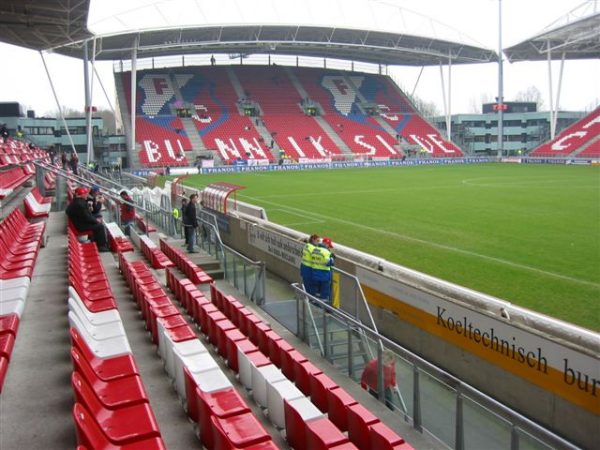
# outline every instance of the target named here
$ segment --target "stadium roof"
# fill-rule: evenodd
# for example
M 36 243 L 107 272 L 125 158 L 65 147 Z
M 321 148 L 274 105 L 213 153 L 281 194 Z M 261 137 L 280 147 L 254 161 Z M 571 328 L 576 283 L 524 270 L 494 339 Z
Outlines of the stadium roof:
M 561 59 L 564 52 L 564 59 L 595 59 L 600 58 L 600 12 L 595 11 L 595 2 L 589 2 L 583 4 L 552 24 L 535 36 L 509 48 L 503 50 L 510 62 L 547 60 L 549 51 L 552 59 Z
M 268 0 L 222 0 L 218 2 L 201 0 L 173 1 L 158 1 L 148 6 L 133 9 L 120 15 L 105 18 L 88 29 L 87 18 L 91 0 L 66 0 L 59 2 L 48 0 L 10 0 L 1 2 L 0 41 L 38 50 L 45 50 L 80 58 L 85 40 L 95 37 L 97 45 L 96 60 L 130 60 L 135 40 L 139 37 L 137 58 L 190 54 L 280 54 L 334 58 L 388 65 L 437 65 L 452 59 L 452 64 L 469 64 L 496 61 L 497 55 L 456 30 L 422 15 L 382 2 L 362 2 L 350 19 L 344 16 L 345 1 L 339 0 L 306 0 L 302 2 L 272 2 Z M 146 19 L 144 23 L 134 22 L 140 18 Z
M 0 41 L 10 44 L 35 50 L 42 50 L 89 38 L 93 35 L 87 30 L 87 22 L 90 0 L 1 0 L 0 5 Z

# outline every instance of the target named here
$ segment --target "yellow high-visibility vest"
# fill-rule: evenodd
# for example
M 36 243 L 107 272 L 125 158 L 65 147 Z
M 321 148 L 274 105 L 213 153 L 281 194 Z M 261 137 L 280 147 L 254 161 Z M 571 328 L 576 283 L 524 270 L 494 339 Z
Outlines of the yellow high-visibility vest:
M 312 260 L 312 253 L 313 251 L 316 247 L 312 244 L 309 242 L 310 243 L 306 243 L 302 251 L 302 257 L 301 264 L 312 268 L 313 261 Z
M 312 265 L 313 269 L 326 271 L 330 271 L 331 267 L 329 264 L 331 257 L 331 253 L 328 249 L 321 247 L 314 247 L 314 250 L 312 252 Z

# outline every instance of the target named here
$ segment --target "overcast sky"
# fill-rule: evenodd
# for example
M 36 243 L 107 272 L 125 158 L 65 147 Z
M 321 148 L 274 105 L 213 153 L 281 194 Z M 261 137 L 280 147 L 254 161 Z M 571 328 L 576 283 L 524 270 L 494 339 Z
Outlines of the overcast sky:
M 397 5 L 431 17 L 452 27 L 488 48 L 498 50 L 498 0 L 386 0 L 380 3 Z M 39 53 L 0 43 L 0 53 L 5 64 L 0 74 L 0 101 L 16 101 L 35 110 L 38 116 L 55 111 L 56 107 Z M 536 34 L 559 18 L 583 3 L 583 0 L 503 0 L 503 47 L 511 46 Z M 452 113 L 467 113 L 482 97 L 493 98 L 498 93 L 497 64 L 454 66 L 452 72 Z M 560 104 L 564 110 L 578 110 L 589 109 L 600 103 L 600 60 L 587 61 L 565 61 Z M 84 102 L 83 81 L 83 65 L 81 60 L 50 54 L 46 58 L 61 105 L 82 111 Z M 541 92 L 548 108 L 548 67 L 546 62 L 505 64 L 505 100 L 510 100 L 531 86 L 536 86 Z M 127 19 L 149 17 L 160 8 L 149 7 L 134 13 L 130 12 L 134 7 L 155 4 L 157 0 L 92 0 L 89 22 L 90 29 L 119 29 L 123 24 L 109 17 L 126 11 Z M 415 94 L 436 105 L 443 112 L 443 105 L 439 67 L 425 68 Z M 419 68 L 394 67 L 392 71 L 396 80 L 408 91 L 412 91 L 419 73 Z M 110 99 L 114 105 L 114 85 L 111 62 L 98 62 L 97 69 Z M 343 19 L 349 26 L 357 22 L 359 8 L 353 8 L 358 0 L 336 0 L 344 9 Z M 108 102 L 97 82 L 94 86 L 93 103 L 100 108 L 108 108 Z M 184 0 L 184 6 L 179 15 L 186 18 L 187 8 L 195 7 L 202 15 L 201 0 Z M 253 5 L 270 4 L 282 8 L 287 0 L 255 0 Z M 559 62 L 553 62 L 552 67 L 555 86 L 558 80 Z M 136 28 L 144 24 L 128 22 Z M 164 8 L 166 1 L 162 0 L 157 4 Z M 270 17 L 267 21 L 274 21 L 277 17 Z

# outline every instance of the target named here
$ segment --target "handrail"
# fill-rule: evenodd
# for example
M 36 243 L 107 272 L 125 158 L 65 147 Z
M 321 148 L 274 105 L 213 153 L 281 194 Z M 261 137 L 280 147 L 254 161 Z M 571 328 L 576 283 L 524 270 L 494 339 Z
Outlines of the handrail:
M 249 297 L 253 300 L 257 295 L 257 289 L 259 289 L 259 283 L 262 283 L 261 293 L 259 293 L 261 298 L 257 298 L 257 304 L 261 304 L 264 300 L 264 295 L 265 291 L 264 286 L 264 281 L 265 263 L 262 261 L 255 261 L 251 259 L 223 243 L 219 230 L 216 216 L 212 213 L 202 208 L 197 214 L 201 222 L 212 229 L 215 237 L 223 255 L 223 259 L 225 259 L 224 252 L 227 251 L 243 261 L 247 265 L 255 267 L 260 271 L 260 275 L 259 280 L 257 280 Z M 210 217 L 213 223 L 212 223 L 205 218 Z
M 374 319 L 360 283 L 359 279 L 354 275 L 344 271 L 334 266 L 332 268 L 335 272 L 339 272 L 352 279 L 355 283 L 357 287 L 363 302 L 363 304 L 367 312 L 372 326 L 372 330 L 378 333 L 378 330 Z
M 513 432 L 511 443 L 511 449 L 518 449 L 518 435 L 515 430 L 520 429 L 535 437 L 547 445 L 572 450 L 580 450 L 577 446 L 543 427 L 454 376 L 394 342 L 388 338 L 372 330 L 357 320 L 304 291 L 298 283 L 293 283 L 292 287 L 296 293 L 296 301 L 302 298 L 308 298 L 322 308 L 333 317 L 344 322 L 348 325 L 359 329 L 370 339 L 377 340 L 412 364 L 416 374 L 420 370 L 438 379 L 456 391 L 459 397 L 471 397 L 471 399 L 512 424 Z M 413 426 L 418 429 L 421 427 L 419 406 L 414 401 L 413 406 Z M 459 427 L 465 424 L 457 424 L 457 432 L 465 433 Z M 377 364 L 382 366 L 383 362 L 380 357 Z

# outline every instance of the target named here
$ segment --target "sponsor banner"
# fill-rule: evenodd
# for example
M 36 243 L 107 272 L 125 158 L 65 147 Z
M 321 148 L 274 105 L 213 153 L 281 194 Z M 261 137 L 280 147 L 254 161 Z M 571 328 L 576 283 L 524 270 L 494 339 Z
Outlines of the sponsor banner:
M 511 325 L 507 320 L 492 317 L 409 286 L 365 269 L 357 268 L 357 274 L 369 304 L 395 312 L 400 319 L 442 339 L 569 401 L 595 414 L 600 414 L 600 365 L 597 359 L 522 328 Z
M 521 163 L 534 164 L 566 164 L 566 160 L 562 159 L 540 158 L 523 158 Z
M 501 159 L 501 162 L 506 163 L 515 163 L 519 164 L 522 162 L 520 157 L 505 157 Z
M 301 261 L 302 250 L 305 244 L 302 242 L 290 240 L 288 237 L 284 237 L 253 225 L 248 227 L 248 240 L 249 244 L 275 257 L 284 262 L 299 268 Z
M 331 158 L 322 158 L 318 159 L 304 158 L 299 158 L 299 162 L 302 164 L 311 163 L 326 163 L 328 164 L 332 162 Z
M 569 159 L 571 160 L 567 160 L 566 164 L 571 165 L 590 165 L 592 164 L 592 160 L 573 159 Z
M 200 174 L 217 174 L 251 172 L 282 171 L 291 171 L 321 169 L 340 169 L 347 168 L 380 167 L 415 166 L 426 165 L 444 165 L 467 164 L 477 164 L 495 162 L 497 158 L 487 157 L 474 157 L 472 158 L 442 158 L 440 159 L 432 158 L 409 160 L 384 160 L 336 162 L 323 162 L 323 160 L 318 160 L 321 162 L 295 164 L 250 166 L 246 165 L 235 165 L 200 169 Z

